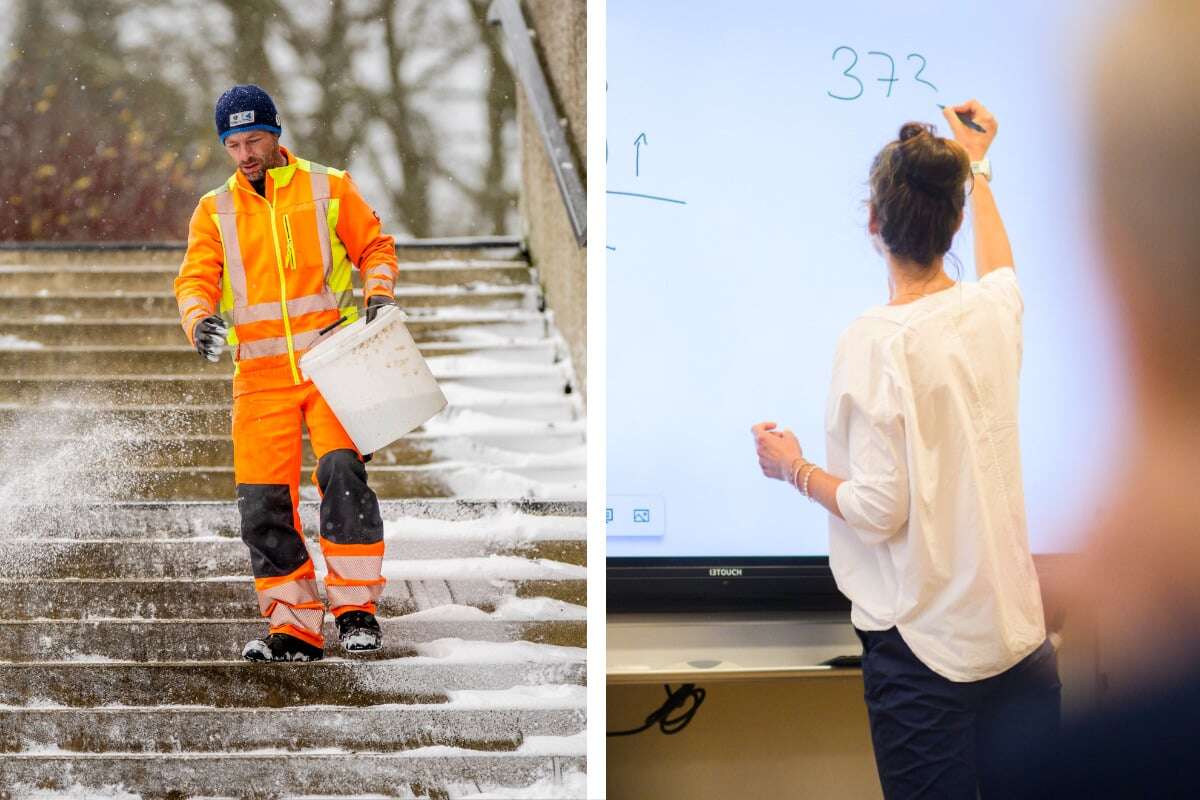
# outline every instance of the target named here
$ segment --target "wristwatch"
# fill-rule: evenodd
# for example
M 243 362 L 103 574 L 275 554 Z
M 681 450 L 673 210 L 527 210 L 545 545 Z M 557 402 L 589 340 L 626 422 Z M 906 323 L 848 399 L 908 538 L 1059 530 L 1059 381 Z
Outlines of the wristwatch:
M 973 175 L 981 175 L 986 178 L 989 182 L 992 180 L 992 172 L 990 162 L 987 158 L 970 162 L 970 170 Z

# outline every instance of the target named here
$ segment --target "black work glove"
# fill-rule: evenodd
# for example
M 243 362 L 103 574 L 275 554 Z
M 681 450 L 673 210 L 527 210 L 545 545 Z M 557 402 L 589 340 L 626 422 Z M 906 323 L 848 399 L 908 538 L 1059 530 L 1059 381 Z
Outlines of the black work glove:
M 375 318 L 380 307 L 388 305 L 395 305 L 394 299 L 379 295 L 374 295 L 368 298 L 366 310 L 366 320 L 367 324 L 371 323 Z
M 217 362 L 226 345 L 228 330 L 225 323 L 220 317 L 213 315 L 200 320 L 194 329 L 193 336 L 196 351 L 204 358 L 211 362 Z

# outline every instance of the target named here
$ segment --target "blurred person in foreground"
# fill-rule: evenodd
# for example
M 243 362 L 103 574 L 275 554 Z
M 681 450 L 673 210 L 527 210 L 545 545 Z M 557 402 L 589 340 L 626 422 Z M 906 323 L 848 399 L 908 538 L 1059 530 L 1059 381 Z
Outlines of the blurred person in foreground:
M 1122 453 L 1115 458 L 1108 483 L 1110 496 L 1103 523 L 1089 533 L 1074 593 L 1077 610 L 1095 615 L 1100 627 L 1101 664 L 1110 685 L 1097 710 L 1066 723 L 1061 740 L 1032 747 L 1014 766 L 1029 778 L 1021 797 L 1155 798 L 1200 796 L 1192 765 L 1200 706 L 1200 430 L 1200 229 L 1194 193 L 1200 185 L 1200 18 L 1200 3 L 1157 0 L 1134 6 L 1115 26 L 1100 52 L 1092 97 L 1093 169 L 1099 191 L 1097 209 L 1104 271 L 1117 315 L 1132 403 Z

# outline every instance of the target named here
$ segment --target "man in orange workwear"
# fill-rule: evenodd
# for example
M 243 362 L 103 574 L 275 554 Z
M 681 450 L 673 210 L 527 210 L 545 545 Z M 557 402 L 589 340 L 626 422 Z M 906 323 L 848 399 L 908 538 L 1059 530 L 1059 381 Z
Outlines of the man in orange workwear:
M 321 493 L 320 544 L 327 568 L 326 593 L 344 651 L 379 650 L 382 634 L 375 618 L 375 602 L 382 590 L 383 528 L 377 497 L 368 486 L 364 460 L 319 392 L 299 370 L 299 357 L 320 339 L 322 330 L 358 317 L 351 281 L 351 264 L 361 271 L 369 323 L 380 305 L 392 303 L 397 264 L 393 238 L 382 234 L 379 218 L 362 198 L 348 173 L 298 158 L 278 144 L 281 128 L 274 103 L 265 91 L 254 85 L 236 85 L 224 93 L 215 106 L 217 134 L 238 169 L 222 186 L 203 195 L 191 219 L 187 251 L 174 286 L 184 331 L 201 356 L 215 362 L 227 343 L 235 360 L 232 425 L 236 487 L 243 539 L 249 549 L 260 610 L 271 622 L 268 637 L 247 643 L 242 656 L 253 661 L 315 660 L 322 658 L 324 606 L 317 592 L 314 567 L 302 537 L 298 505 L 302 451 L 301 420 L 306 423 L 317 464 L 313 479 Z

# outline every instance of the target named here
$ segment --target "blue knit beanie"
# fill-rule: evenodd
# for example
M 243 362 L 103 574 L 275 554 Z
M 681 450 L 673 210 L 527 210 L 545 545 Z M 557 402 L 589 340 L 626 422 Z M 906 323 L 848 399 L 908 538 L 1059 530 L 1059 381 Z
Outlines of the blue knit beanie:
M 280 136 L 282 131 L 279 122 L 276 108 L 270 96 L 258 85 L 236 85 L 224 92 L 218 100 L 215 109 L 215 120 L 218 136 L 223 143 L 229 134 L 255 130 L 265 130 Z

